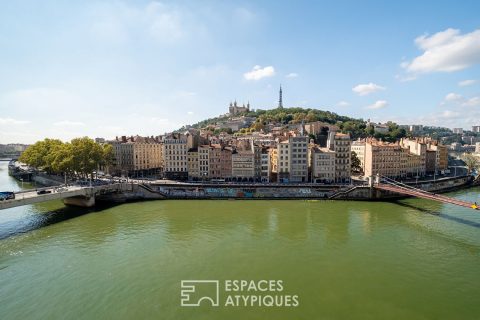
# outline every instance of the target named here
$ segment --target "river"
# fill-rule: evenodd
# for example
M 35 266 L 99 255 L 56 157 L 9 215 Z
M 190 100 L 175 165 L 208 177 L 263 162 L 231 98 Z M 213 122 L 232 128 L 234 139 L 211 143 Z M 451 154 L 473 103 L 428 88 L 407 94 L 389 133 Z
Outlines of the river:
M 9 209 L 0 211 L 0 319 L 310 319 L 479 319 L 480 310 L 480 211 L 416 199 L 407 199 L 391 203 L 342 201 L 211 201 L 203 200 L 138 202 L 89 210 L 65 207 L 60 201 Z M 227 279 L 268 280 L 282 280 L 284 294 L 298 295 L 298 306 L 225 306 L 221 299 L 229 293 L 220 289 L 220 306 L 184 307 L 180 300 L 181 280 L 216 279 L 222 285 Z M 7 162 L 0 162 L 0 190 L 19 190 L 22 185 L 7 175 Z M 448 195 L 472 201 L 480 200 L 480 188 L 457 191 Z

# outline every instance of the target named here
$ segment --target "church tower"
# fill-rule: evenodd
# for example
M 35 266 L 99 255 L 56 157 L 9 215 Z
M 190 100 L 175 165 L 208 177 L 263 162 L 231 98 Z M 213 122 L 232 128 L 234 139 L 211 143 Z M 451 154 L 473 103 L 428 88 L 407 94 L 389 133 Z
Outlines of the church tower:
M 282 93 L 282 88 L 280 84 L 279 97 L 278 109 L 283 109 Z

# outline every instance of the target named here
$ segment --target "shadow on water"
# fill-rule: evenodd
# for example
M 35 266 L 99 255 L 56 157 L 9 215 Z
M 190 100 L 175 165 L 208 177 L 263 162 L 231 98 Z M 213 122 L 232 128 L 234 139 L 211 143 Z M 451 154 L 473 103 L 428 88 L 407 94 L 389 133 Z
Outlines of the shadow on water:
M 19 234 L 23 234 L 34 230 L 72 219 L 94 212 L 100 212 L 113 207 L 118 204 L 109 204 L 103 203 L 92 208 L 84 208 L 67 206 L 54 210 L 46 212 L 38 212 L 23 218 L 3 223 L 0 226 L 0 240 L 2 240 Z
M 452 221 L 453 221 L 466 225 L 478 228 L 480 228 L 480 223 L 468 220 L 458 217 L 435 211 L 419 207 L 409 204 L 398 201 L 394 201 L 392 202 L 398 205 L 419 211 L 421 211 L 420 212 L 432 215 Z

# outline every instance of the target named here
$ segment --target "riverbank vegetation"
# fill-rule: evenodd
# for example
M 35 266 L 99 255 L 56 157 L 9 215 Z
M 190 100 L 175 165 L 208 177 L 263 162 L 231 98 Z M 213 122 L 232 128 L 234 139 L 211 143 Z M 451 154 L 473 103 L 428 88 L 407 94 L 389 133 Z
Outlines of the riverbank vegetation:
M 49 174 L 66 174 L 71 177 L 80 178 L 85 178 L 92 176 L 93 172 L 104 166 L 109 165 L 113 159 L 113 151 L 112 146 L 108 144 L 102 145 L 87 137 L 77 138 L 65 143 L 57 139 L 45 139 L 29 146 L 22 154 L 19 160 L 24 163 L 39 170 L 43 170 Z
M 463 161 L 464 161 L 468 171 L 468 174 L 471 174 L 472 172 L 476 172 L 479 170 L 480 166 L 480 162 L 479 158 L 472 154 L 466 153 L 461 157 Z

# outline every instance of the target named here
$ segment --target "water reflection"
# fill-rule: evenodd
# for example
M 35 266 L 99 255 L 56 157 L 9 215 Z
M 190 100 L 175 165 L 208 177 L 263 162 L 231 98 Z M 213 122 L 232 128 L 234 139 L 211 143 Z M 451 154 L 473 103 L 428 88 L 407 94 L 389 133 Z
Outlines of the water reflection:
M 40 205 L 34 205 L 27 210 L 30 214 L 21 216 L 17 219 L 6 221 L 0 224 L 0 240 L 16 235 L 25 233 L 72 219 L 94 212 L 100 212 L 111 207 L 112 206 L 98 206 L 95 208 L 87 208 L 65 207 L 54 209 L 49 208 L 47 203 Z M 8 214 L 8 212 L 3 212 L 3 214 Z
M 437 206 L 438 210 L 427 208 L 425 208 L 407 203 L 402 202 L 400 201 L 396 201 L 395 204 L 399 206 L 404 207 L 418 211 L 424 213 L 436 216 L 437 217 L 445 219 L 459 223 L 477 228 L 480 228 L 480 223 L 462 218 L 457 216 L 450 215 L 445 213 L 440 210 L 441 205 Z

